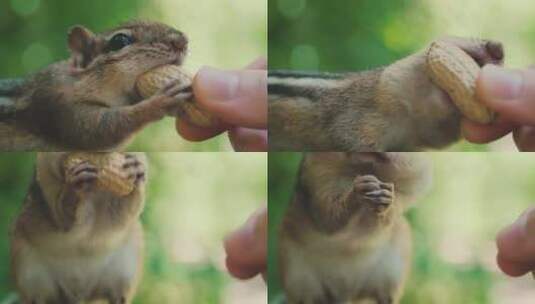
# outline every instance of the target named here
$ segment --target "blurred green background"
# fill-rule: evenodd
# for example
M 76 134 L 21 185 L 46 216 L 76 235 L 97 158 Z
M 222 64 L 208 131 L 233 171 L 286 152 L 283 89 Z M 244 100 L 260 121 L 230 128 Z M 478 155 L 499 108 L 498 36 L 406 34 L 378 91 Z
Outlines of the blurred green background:
M 426 153 L 434 165 L 433 187 L 407 214 L 412 227 L 414 239 L 413 265 L 411 274 L 402 304 L 449 304 L 453 303 L 488 304 L 530 304 L 535 298 L 534 282 L 529 275 L 518 279 L 508 278 L 498 270 L 495 260 L 496 251 L 494 239 L 498 231 L 515 220 L 535 199 L 535 154 L 523 153 Z M 281 293 L 276 264 L 277 229 L 284 211 L 292 196 L 296 175 L 301 155 L 297 153 L 270 153 L 268 169 L 269 201 L 269 304 L 281 303 Z
M 66 35 L 69 28 L 76 24 L 81 24 L 97 32 L 116 26 L 122 22 L 132 19 L 149 19 L 166 23 L 185 32 L 190 39 L 190 54 L 185 63 L 185 67 L 193 72 L 203 65 L 208 65 L 220 68 L 233 69 L 242 68 L 259 56 L 266 56 L 267 48 L 267 0 L 234 0 L 230 1 L 208 0 L 195 1 L 187 0 L 103 0 L 83 1 L 61 0 L 1 0 L 0 5 L 0 35 L 2 39 L 0 46 L 0 78 L 19 77 L 35 71 L 52 63 L 69 57 L 66 44 Z M 141 132 L 129 149 L 133 151 L 207 151 L 232 150 L 226 134 L 202 143 L 191 143 L 180 138 L 175 131 L 174 120 L 167 118 L 159 122 L 151 125 Z
M 267 198 L 266 180 L 267 158 L 266 153 L 148 153 L 150 166 L 146 205 L 142 218 L 146 240 L 144 275 L 134 303 L 175 303 L 208 304 L 220 303 L 237 304 L 264 304 L 267 298 L 265 284 L 261 278 L 243 282 L 232 279 L 225 269 L 222 241 L 226 235 L 238 227 L 259 207 L 265 205 Z M 34 154 L 5 153 L 0 156 L 0 304 L 12 302 L 3 302 L 14 296 L 8 275 L 9 264 L 7 231 L 21 207 L 32 175 Z
M 270 0 L 268 4 L 269 64 L 270 69 L 288 69 L 334 71 L 359 71 L 386 65 L 424 48 L 429 42 L 443 35 L 489 38 L 504 42 L 506 53 L 506 66 L 516 68 L 529 66 L 535 61 L 535 1 L 529 0 L 447 0 L 406 0 L 402 1 L 382 0 L 339 0 L 335 1 L 313 0 Z M 489 145 L 473 145 L 462 143 L 449 148 L 454 151 L 515 150 L 511 137 L 507 138 Z

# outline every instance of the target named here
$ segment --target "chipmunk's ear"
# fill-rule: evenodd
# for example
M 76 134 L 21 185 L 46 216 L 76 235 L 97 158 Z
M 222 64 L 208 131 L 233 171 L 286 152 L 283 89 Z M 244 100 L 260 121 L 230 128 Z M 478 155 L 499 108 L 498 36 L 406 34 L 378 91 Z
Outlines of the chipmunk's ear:
M 84 68 L 90 63 L 93 58 L 95 52 L 96 40 L 96 35 L 88 29 L 82 26 L 78 25 L 71 28 L 68 35 L 68 45 L 70 50 L 71 50 L 73 62 L 74 67 L 79 68 Z

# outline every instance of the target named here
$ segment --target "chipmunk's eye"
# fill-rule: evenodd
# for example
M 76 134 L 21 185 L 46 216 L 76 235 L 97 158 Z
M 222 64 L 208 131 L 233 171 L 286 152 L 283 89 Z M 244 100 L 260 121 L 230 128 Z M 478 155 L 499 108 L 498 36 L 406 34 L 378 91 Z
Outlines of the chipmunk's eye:
M 116 51 L 121 49 L 133 43 L 134 43 L 134 38 L 130 36 L 123 33 L 119 33 L 119 34 L 114 35 L 110 40 L 106 48 L 108 52 L 109 51 Z

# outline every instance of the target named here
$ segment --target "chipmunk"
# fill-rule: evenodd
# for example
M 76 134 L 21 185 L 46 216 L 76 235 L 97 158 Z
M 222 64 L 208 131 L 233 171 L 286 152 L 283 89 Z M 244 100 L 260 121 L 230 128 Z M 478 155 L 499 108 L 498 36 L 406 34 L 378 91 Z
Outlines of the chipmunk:
M 461 116 L 447 94 L 436 86 L 427 75 L 425 50 L 385 67 L 359 73 L 308 73 L 271 70 L 268 75 L 269 146 L 271 151 L 358 151 L 362 152 L 385 151 L 413 151 L 442 148 L 460 139 L 460 120 Z M 502 43 L 486 40 L 447 37 L 442 39 L 459 47 L 472 57 L 481 66 L 489 63 L 502 64 L 504 57 Z
M 83 26 L 73 26 L 68 35 L 68 45 L 72 54 L 70 59 L 53 64 L 38 72 L 24 79 L 0 81 L 0 150 L 7 151 L 29 150 L 48 151 L 83 150 L 106 151 L 119 149 L 127 143 L 135 133 L 149 123 L 162 119 L 166 115 L 175 116 L 180 103 L 192 97 L 191 87 L 178 83 L 165 87 L 152 97 L 144 99 L 135 91 L 135 83 L 138 76 L 156 67 L 168 64 L 181 65 L 187 52 L 188 40 L 185 34 L 161 23 L 134 21 L 96 35 Z
M 289 304 L 312 304 L 357 303 L 366 300 L 381 304 L 398 304 L 410 269 L 411 253 L 411 237 L 410 228 L 402 213 L 430 186 L 431 178 L 429 162 L 415 153 L 396 153 L 312 152 L 306 154 L 301 165 L 295 194 L 283 220 L 279 233 L 279 258 L 281 279 Z
M 142 272 L 142 251 L 143 245 L 142 228 L 139 220 L 144 204 L 145 182 L 147 164 L 143 153 L 125 154 L 124 161 L 121 167 L 125 177 L 136 185 L 128 195 L 120 197 L 109 191 L 96 187 L 100 172 L 97 167 L 85 161 L 71 167 L 64 166 L 64 161 L 70 154 L 62 153 L 38 153 L 36 171 L 24 204 L 23 209 L 18 217 L 10 234 L 11 244 L 11 268 L 15 284 L 23 304 L 48 304 L 52 303 L 65 304 L 86 302 L 96 300 L 106 300 L 112 304 L 130 303 Z

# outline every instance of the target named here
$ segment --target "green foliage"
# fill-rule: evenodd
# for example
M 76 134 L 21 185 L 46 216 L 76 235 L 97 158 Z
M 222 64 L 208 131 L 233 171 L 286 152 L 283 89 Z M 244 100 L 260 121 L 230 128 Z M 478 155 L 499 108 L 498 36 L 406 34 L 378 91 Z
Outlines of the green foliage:
M 498 271 L 495 260 L 496 251 L 494 239 L 499 230 L 512 222 L 533 202 L 535 177 L 535 154 L 503 153 L 426 153 L 434 165 L 433 184 L 428 194 L 421 198 L 407 214 L 413 233 L 413 249 L 412 270 L 402 303 L 406 304 L 491 303 L 514 303 L 519 294 L 534 296 L 529 277 L 524 278 L 525 284 L 521 284 Z M 281 289 L 277 269 L 277 232 L 283 213 L 293 194 L 296 175 L 301 155 L 297 153 L 269 153 L 269 257 L 269 303 L 280 303 Z
M 268 208 L 269 216 L 268 239 L 268 287 L 268 299 L 276 299 L 280 291 L 280 286 L 278 278 L 279 274 L 277 265 L 277 235 L 280 222 L 294 189 L 297 175 L 298 168 L 301 157 L 301 153 L 285 153 L 271 152 L 268 158 L 268 181 L 269 197 Z
M 33 167 L 33 155 L 29 153 L 0 153 L 0 250 L 0 301 L 10 288 L 10 283 L 8 279 L 9 266 L 8 241 L 8 232 L 14 218 L 20 207 L 20 204 L 23 200 L 31 179 Z
M 21 77 L 34 72 L 52 63 L 68 58 L 69 54 L 66 41 L 67 32 L 72 25 L 81 24 L 96 32 L 105 30 L 132 19 L 146 19 L 160 21 L 180 29 L 186 33 L 190 40 L 190 53 L 185 63 L 185 68 L 193 72 L 204 65 L 227 69 L 240 69 L 259 56 L 265 56 L 267 47 L 266 18 L 266 0 L 237 0 L 229 4 L 216 0 L 203 0 L 204 5 L 200 5 L 188 0 L 112 0 L 77 1 L 63 0 L 8 0 L 0 2 L 0 34 L 3 40 L 0 46 L 0 78 Z M 226 134 L 201 143 L 193 143 L 180 138 L 176 133 L 173 119 L 167 118 L 160 122 L 153 124 L 141 132 L 129 148 L 133 151 L 228 151 L 232 149 Z
M 418 43 L 429 38 L 429 33 L 424 30 L 410 30 L 416 24 L 410 11 L 419 10 L 419 16 L 425 16 L 428 12 L 416 1 L 367 0 L 363 1 L 337 1 L 305 0 L 301 1 L 275 0 L 268 3 L 270 12 L 268 25 L 269 39 L 269 64 L 271 68 L 326 70 L 338 71 L 359 70 L 385 65 L 402 56 L 414 51 L 419 47 Z

